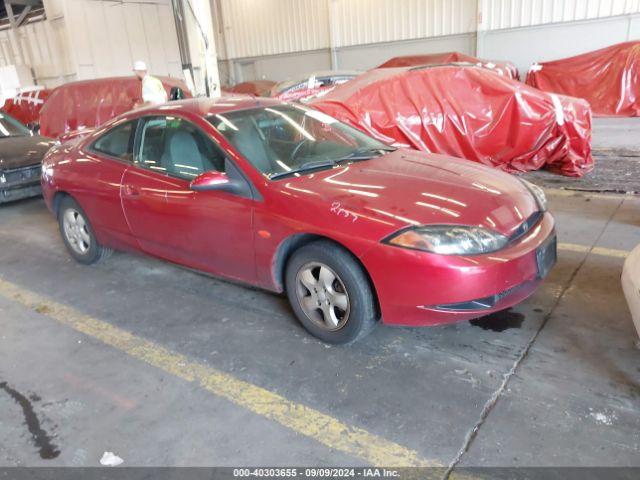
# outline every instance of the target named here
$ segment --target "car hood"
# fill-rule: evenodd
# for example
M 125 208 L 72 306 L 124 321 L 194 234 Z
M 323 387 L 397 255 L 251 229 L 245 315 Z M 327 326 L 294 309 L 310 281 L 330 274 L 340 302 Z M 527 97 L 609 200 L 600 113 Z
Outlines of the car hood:
M 38 136 L 25 136 L 19 137 L 0 138 L 0 170 L 9 170 L 36 164 L 40 162 L 49 148 L 55 144 L 53 140 Z
M 305 215 L 315 219 L 336 217 L 348 220 L 354 226 L 369 223 L 376 226 L 375 235 L 388 234 L 408 226 L 431 224 L 476 225 L 510 236 L 519 226 L 539 209 L 535 199 L 529 191 L 517 178 L 474 162 L 438 155 L 406 150 L 397 150 L 381 157 L 290 179 L 276 181 L 281 192 L 310 202 L 304 209 Z M 300 202 L 293 202 L 294 208 L 300 211 Z

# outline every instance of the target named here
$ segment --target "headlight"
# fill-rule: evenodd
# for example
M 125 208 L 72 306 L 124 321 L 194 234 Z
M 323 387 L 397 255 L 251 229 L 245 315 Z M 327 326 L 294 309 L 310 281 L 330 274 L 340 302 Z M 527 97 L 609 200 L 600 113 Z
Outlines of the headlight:
M 546 195 L 543 189 L 536 185 L 526 180 L 519 178 L 519 179 L 525 186 L 535 198 L 539 208 L 543 212 L 547 210 L 547 202 Z
M 481 227 L 469 226 L 440 225 L 436 226 L 429 226 L 417 227 L 402 231 L 385 240 L 385 243 L 405 248 L 421 250 L 442 255 L 472 255 L 490 253 L 501 249 L 508 243 L 508 239 L 504 235 L 487 230 Z

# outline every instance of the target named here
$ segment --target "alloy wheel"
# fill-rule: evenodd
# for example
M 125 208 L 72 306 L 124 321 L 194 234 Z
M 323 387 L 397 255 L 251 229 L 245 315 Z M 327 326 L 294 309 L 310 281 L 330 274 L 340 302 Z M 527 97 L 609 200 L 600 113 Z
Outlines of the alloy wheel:
M 339 330 L 347 323 L 350 311 L 350 302 L 348 293 L 342 280 L 332 269 L 323 263 L 311 262 L 302 266 L 296 276 L 296 291 L 299 303 L 306 316 L 315 324 L 324 329 L 331 331 Z
M 68 208 L 64 213 L 63 220 L 63 227 L 65 236 L 72 249 L 77 253 L 84 256 L 90 248 L 91 244 L 91 239 L 87 224 L 81 213 L 72 208 Z

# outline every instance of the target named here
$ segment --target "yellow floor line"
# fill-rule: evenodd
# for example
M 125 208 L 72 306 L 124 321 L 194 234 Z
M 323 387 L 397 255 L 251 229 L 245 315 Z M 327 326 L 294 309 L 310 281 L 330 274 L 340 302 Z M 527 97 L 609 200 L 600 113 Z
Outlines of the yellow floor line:
M 102 342 L 135 358 L 182 379 L 199 384 L 203 388 L 216 395 L 224 398 L 255 413 L 278 423 L 300 434 L 313 439 L 331 448 L 364 460 L 375 466 L 443 466 L 438 462 L 421 458 L 417 452 L 373 434 L 361 428 L 348 425 L 324 413 L 289 400 L 277 394 L 200 363 L 195 362 L 184 356 L 98 319 L 85 315 L 71 307 L 59 303 L 0 278 L 0 294 L 24 306 Z
M 607 199 L 617 199 L 617 200 L 629 198 L 640 198 L 640 196 L 627 193 L 616 193 L 618 192 L 603 193 L 575 190 L 568 190 L 556 188 L 544 188 L 545 193 L 549 196 L 564 197 L 574 197 L 576 196 L 588 198 Z
M 612 249 L 601 247 L 593 247 L 590 253 L 597 255 L 621 258 L 626 258 L 630 252 L 625 250 Z M 558 243 L 558 249 L 561 250 L 571 251 L 584 253 L 588 252 L 591 248 L 590 246 L 568 243 Z

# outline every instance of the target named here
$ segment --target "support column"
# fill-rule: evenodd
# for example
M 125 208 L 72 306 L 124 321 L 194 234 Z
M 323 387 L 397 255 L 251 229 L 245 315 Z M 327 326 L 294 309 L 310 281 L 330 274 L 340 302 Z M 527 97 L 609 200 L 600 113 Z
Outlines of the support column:
M 191 43 L 200 45 L 198 62 L 202 65 L 204 77 L 205 94 L 210 97 L 219 97 L 221 93 L 214 30 L 213 17 L 210 0 L 179 0 L 184 2 L 184 7 L 185 15 L 191 15 L 195 28 L 188 28 L 187 34 Z M 192 58 L 192 62 L 196 63 L 196 59 Z
M 484 53 L 484 38 L 486 34 L 488 27 L 488 21 L 486 17 L 488 11 L 485 0 L 476 0 L 477 4 L 476 31 L 476 49 L 475 56 L 483 59 Z
M 337 6 L 337 0 L 327 0 L 328 4 L 329 40 L 331 59 L 331 66 L 332 70 L 337 70 L 339 67 L 338 53 L 337 48 L 339 44 L 339 34 L 336 10 Z

